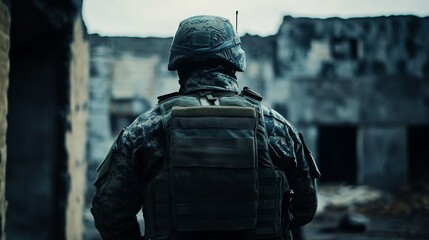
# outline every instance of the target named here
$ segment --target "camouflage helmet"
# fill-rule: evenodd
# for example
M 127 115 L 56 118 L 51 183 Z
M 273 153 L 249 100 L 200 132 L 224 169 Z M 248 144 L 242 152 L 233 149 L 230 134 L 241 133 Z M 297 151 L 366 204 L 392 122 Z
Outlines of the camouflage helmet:
M 169 71 L 180 70 L 183 65 L 190 61 L 219 60 L 228 63 L 235 71 L 246 71 L 245 51 L 241 48 L 241 43 L 240 39 L 229 20 L 225 18 L 216 16 L 205 16 L 196 16 L 188 18 L 182 21 L 179 26 L 171 46 L 168 68 Z

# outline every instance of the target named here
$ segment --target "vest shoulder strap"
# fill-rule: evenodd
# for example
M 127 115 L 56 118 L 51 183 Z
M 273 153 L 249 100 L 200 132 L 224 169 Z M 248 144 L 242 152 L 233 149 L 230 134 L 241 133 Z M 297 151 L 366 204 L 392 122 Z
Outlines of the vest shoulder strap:
M 158 101 L 158 103 L 163 102 L 163 101 L 176 96 L 180 95 L 180 93 L 178 92 L 174 92 L 170 93 L 163 95 L 157 97 Z
M 259 102 L 263 100 L 263 97 L 258 93 L 252 90 L 248 87 L 244 87 L 241 93 L 239 94 L 242 95 L 243 95 L 251 98 L 258 101 Z

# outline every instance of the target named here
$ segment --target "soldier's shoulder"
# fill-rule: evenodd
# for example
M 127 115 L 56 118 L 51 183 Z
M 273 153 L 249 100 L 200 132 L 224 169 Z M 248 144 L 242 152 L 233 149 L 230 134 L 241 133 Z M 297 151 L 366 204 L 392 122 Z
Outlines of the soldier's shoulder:
M 275 123 L 274 125 L 286 127 L 289 133 L 298 134 L 298 133 L 297 129 L 293 126 L 293 124 L 289 122 L 286 118 L 275 110 L 274 109 L 263 106 L 263 113 L 266 120 L 266 122 L 270 123 L 271 122 Z
M 146 128 L 151 127 L 155 125 L 160 121 L 162 116 L 160 110 L 158 106 L 156 106 L 139 115 L 127 128 L 131 130 L 141 128 Z
M 286 119 L 279 113 L 275 110 L 274 109 L 263 106 L 263 113 L 266 119 L 267 117 L 272 118 L 277 121 L 281 123 L 286 124 L 288 123 Z
M 125 128 L 124 134 L 125 136 L 130 138 L 134 143 L 138 138 L 151 135 L 151 133 L 157 131 L 162 126 L 161 124 L 161 120 L 162 116 L 160 110 L 158 106 L 156 106 L 143 113 L 136 118 L 129 126 Z

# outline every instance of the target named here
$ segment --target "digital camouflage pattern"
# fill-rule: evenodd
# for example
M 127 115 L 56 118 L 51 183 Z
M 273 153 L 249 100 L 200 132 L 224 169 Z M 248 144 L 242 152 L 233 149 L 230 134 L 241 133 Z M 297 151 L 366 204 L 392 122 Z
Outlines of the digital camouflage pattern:
M 96 226 L 104 239 L 140 239 L 140 231 L 136 216 L 142 206 L 146 186 L 157 173 L 162 165 L 162 161 L 165 155 L 165 133 L 162 126 L 160 109 L 155 107 L 141 115 L 129 126 L 123 130 L 114 143 L 106 158 L 98 170 L 99 174 L 97 179 L 94 183 L 97 189 L 93 199 L 93 205 L 91 211 L 94 217 Z M 271 109 L 263 107 L 269 143 L 272 147 L 272 154 L 273 162 L 282 169 L 284 169 L 291 188 L 294 192 L 292 203 L 293 220 L 290 226 L 299 226 L 311 221 L 315 213 L 317 206 L 316 187 L 314 178 L 318 177 L 319 173 L 310 153 L 305 146 L 297 130 L 278 113 Z M 194 91 L 219 90 L 238 93 L 239 89 L 236 79 L 221 73 L 209 70 L 195 71 L 180 89 L 180 94 L 187 94 Z
M 238 82 L 236 79 L 229 76 L 221 73 L 216 70 L 218 69 L 209 69 L 207 70 L 200 70 L 193 72 L 187 80 L 185 84 L 181 87 L 180 91 L 184 94 L 196 91 L 200 91 L 209 90 L 213 91 L 217 90 L 222 91 L 229 91 L 238 94 L 240 90 Z
M 168 68 L 171 71 L 178 70 L 183 63 L 190 60 L 197 61 L 204 61 L 208 59 L 217 59 L 228 63 L 237 71 L 245 71 L 246 66 L 245 57 L 245 53 L 241 48 L 241 41 L 228 19 L 216 16 L 195 16 L 186 19 L 181 22 L 173 40 L 170 53 Z

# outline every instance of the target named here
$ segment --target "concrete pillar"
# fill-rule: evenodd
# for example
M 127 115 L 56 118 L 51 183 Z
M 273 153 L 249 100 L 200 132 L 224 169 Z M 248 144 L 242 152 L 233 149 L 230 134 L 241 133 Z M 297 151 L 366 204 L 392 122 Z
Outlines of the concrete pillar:
M 66 219 L 66 224 L 65 228 L 67 240 L 75 240 L 82 239 L 84 230 L 83 217 L 85 201 L 86 181 L 86 168 L 87 170 L 86 157 L 87 129 L 88 107 L 89 92 L 88 88 L 89 74 L 89 45 L 84 33 L 82 20 L 78 17 L 74 23 L 73 38 L 71 45 L 70 80 L 70 100 L 70 109 L 66 121 L 70 124 L 70 128 L 65 135 L 65 141 L 68 160 L 68 174 L 70 177 L 70 187 L 67 198 Z
M 376 127 L 364 127 L 359 129 L 357 139 L 357 150 L 358 158 L 357 162 L 358 172 L 358 183 L 388 190 L 395 190 L 399 187 L 407 183 L 408 164 L 407 153 L 407 142 L 406 127 L 386 127 L 378 126 Z
M 5 196 L 6 168 L 6 139 L 7 121 L 6 117 L 8 109 L 7 93 L 9 82 L 8 78 L 9 70 L 9 56 L 8 58 L 10 38 L 9 36 L 10 20 L 10 14 L 8 8 L 0 0 L 0 239 L 3 240 L 5 239 L 5 234 L 6 208 L 7 205 Z

